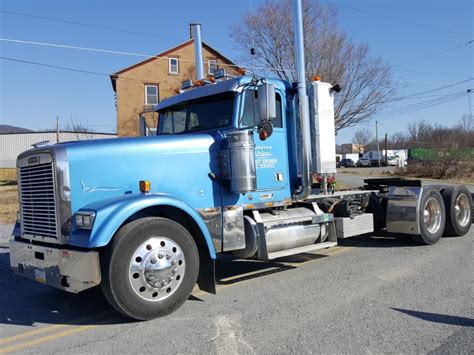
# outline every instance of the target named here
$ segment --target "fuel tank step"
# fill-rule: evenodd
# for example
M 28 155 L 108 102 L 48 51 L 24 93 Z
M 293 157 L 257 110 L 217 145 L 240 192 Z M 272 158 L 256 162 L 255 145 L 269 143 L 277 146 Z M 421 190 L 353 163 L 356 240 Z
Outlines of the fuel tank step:
M 308 245 L 291 249 L 283 250 L 275 252 L 269 253 L 268 254 L 268 260 L 276 259 L 279 258 L 292 255 L 303 253 L 312 252 L 317 250 L 324 249 L 332 247 L 337 246 L 337 242 L 322 242 L 324 243 L 320 243 Z

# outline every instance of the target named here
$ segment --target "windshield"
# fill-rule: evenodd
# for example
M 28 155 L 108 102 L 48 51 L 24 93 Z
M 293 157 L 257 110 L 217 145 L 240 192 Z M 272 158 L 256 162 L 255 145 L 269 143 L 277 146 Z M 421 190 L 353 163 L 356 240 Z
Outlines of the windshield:
M 181 103 L 164 109 L 159 111 L 158 127 L 157 134 L 174 134 L 199 131 L 213 129 L 230 125 L 232 121 L 234 97 L 234 92 L 230 92 Z

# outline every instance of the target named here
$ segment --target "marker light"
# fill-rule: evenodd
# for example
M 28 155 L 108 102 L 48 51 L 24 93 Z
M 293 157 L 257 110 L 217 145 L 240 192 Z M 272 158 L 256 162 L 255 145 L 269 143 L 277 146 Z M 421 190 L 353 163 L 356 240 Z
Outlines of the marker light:
M 181 85 L 181 89 L 184 89 L 182 90 L 189 88 L 193 86 L 193 83 L 191 79 L 187 79 L 187 80 L 182 81 Z
M 246 73 L 246 69 L 244 68 L 238 68 L 237 71 L 240 75 L 245 75 Z
M 146 193 L 150 192 L 150 181 L 144 180 L 143 180 L 139 182 L 139 186 L 140 190 L 142 193 Z
M 96 212 L 88 211 L 80 211 L 75 214 L 75 220 L 76 228 L 85 229 L 92 229 L 96 214 L 94 213 Z
M 313 81 L 320 81 L 321 79 L 319 75 L 315 75 L 313 78 Z
M 226 72 L 224 68 L 220 68 L 222 69 L 219 69 L 215 71 L 214 72 L 214 79 L 218 79 L 222 78 L 226 76 Z

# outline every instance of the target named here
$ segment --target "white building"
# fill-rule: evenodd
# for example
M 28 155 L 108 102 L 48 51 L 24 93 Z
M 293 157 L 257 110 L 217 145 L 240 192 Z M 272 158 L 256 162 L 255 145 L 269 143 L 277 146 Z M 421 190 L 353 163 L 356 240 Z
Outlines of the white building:
M 2 176 L 10 176 L 15 173 L 11 171 L 9 175 L 6 170 L 12 170 L 16 168 L 16 159 L 19 154 L 26 150 L 31 149 L 33 144 L 44 141 L 48 141 L 52 144 L 59 142 L 98 139 L 116 138 L 117 134 L 106 133 L 84 132 L 86 133 L 64 131 L 60 131 L 58 135 L 56 131 L 49 131 L 45 132 L 36 132 L 14 133 L 0 133 L 0 181 Z M 7 179 L 6 177 L 2 179 Z

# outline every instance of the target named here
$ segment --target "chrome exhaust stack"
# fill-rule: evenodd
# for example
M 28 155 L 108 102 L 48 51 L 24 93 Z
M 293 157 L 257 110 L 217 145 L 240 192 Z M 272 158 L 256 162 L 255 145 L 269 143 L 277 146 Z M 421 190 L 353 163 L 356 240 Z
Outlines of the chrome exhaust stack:
M 203 80 L 204 78 L 203 60 L 202 49 L 201 28 L 201 24 L 198 24 L 194 23 L 194 24 L 189 25 L 193 27 L 194 46 L 195 50 L 196 75 L 196 80 Z
M 304 44 L 303 28 L 302 5 L 302 0 L 295 0 L 294 7 L 294 30 L 295 52 L 295 59 L 297 75 L 297 85 L 299 104 L 299 116 L 302 139 L 302 164 L 301 189 L 295 194 L 293 198 L 298 201 L 305 200 L 309 195 L 311 191 L 311 175 L 310 168 L 312 159 L 311 144 L 308 97 L 307 93 L 305 71 Z

